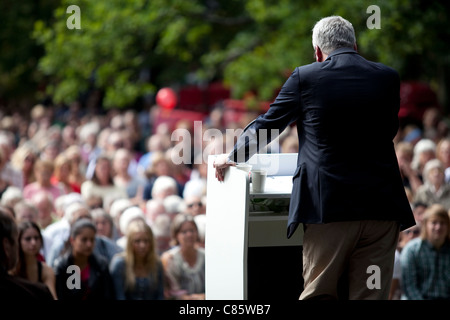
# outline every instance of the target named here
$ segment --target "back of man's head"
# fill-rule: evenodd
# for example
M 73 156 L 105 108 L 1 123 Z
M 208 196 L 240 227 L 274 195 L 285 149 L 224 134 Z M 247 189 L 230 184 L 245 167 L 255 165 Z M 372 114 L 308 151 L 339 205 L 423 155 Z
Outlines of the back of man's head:
M 354 48 L 356 41 L 354 29 L 351 23 L 345 19 L 339 16 L 332 16 L 323 18 L 316 23 L 313 29 L 312 40 L 313 48 L 319 47 L 324 54 L 329 55 L 333 51 L 340 48 Z

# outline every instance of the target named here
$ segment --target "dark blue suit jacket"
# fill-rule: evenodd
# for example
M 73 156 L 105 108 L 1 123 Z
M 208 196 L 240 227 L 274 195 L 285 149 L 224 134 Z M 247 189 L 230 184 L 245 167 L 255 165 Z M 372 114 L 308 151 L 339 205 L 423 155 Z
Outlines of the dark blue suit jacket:
M 403 185 L 394 148 L 393 139 L 398 130 L 399 90 L 400 82 L 398 72 L 384 65 L 366 60 L 351 48 L 342 48 L 333 51 L 323 63 L 318 62 L 296 68 L 283 86 L 275 101 L 271 104 L 269 110 L 251 123 L 240 137 L 228 158 L 238 162 L 246 161 L 263 146 L 259 142 L 260 129 L 276 129 L 280 132 L 296 120 L 299 140 L 298 164 L 294 175 L 288 222 L 288 238 L 292 235 L 300 223 L 324 223 L 340 221 L 369 220 L 393 220 L 399 222 L 402 230 L 416 224 Z M 275 137 L 268 135 L 268 142 Z

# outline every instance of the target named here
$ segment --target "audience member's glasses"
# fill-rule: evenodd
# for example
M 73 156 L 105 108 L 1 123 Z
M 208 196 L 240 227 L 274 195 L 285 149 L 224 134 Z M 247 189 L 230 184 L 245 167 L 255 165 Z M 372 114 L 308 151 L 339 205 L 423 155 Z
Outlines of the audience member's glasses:
M 191 203 L 186 206 L 189 208 L 191 208 L 195 206 L 195 205 L 199 207 L 202 207 L 203 203 L 202 205 L 202 202 L 194 202 L 196 203 Z

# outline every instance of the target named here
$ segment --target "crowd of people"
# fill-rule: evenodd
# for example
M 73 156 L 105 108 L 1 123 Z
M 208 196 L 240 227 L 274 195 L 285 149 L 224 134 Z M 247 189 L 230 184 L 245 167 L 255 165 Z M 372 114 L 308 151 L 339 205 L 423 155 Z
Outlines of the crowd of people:
M 430 107 L 424 112 L 421 124 L 411 123 L 404 126 L 398 133 L 394 142 L 397 158 L 406 192 L 410 203 L 412 207 L 416 225 L 400 233 L 395 259 L 394 272 L 389 299 L 416 300 L 450 300 L 450 294 L 450 159 L 450 145 L 449 124 L 448 120 L 437 107 Z
M 206 161 L 187 161 L 175 165 L 171 154 L 178 142 L 170 137 L 177 127 L 187 128 L 185 118 L 170 129 L 166 121 L 157 126 L 152 117 L 154 111 L 113 110 L 81 115 L 82 110 L 70 108 L 62 110 L 50 106 L 36 105 L 31 110 L 30 117 L 17 113 L 2 115 L 0 126 L 0 206 L 13 217 L 18 231 L 18 257 L 14 268 L 4 267 L 7 275 L 45 284 L 50 290 L 52 297 L 59 300 L 82 300 L 103 299 L 138 300 L 205 299 L 205 273 Z M 188 145 L 189 152 L 194 145 Z
M 183 119 L 172 127 L 165 122 L 155 122 L 155 106 L 141 112 L 115 109 L 96 113 L 85 112 L 76 104 L 66 108 L 39 105 L 33 107 L 29 115 L 15 113 L 2 115 L 0 122 L 0 210 L 9 214 L 17 225 L 19 254 L 15 266 L 1 262 L 8 276 L 18 277 L 45 284 L 54 299 L 65 300 L 115 299 L 130 300 L 205 299 L 205 245 L 207 196 L 206 191 L 207 153 L 228 153 L 233 144 L 215 139 L 187 140 L 174 139 L 173 132 L 179 127 L 193 133 L 193 124 Z M 442 115 L 434 108 L 429 109 L 422 125 L 403 126 L 395 140 L 396 154 L 417 225 L 400 233 L 390 299 L 450 299 L 450 246 L 449 242 L 450 178 L 450 141 L 448 127 Z M 222 110 L 218 106 L 204 119 L 202 129 L 218 129 L 226 135 L 226 128 L 244 128 L 250 117 L 243 117 L 242 123 L 225 124 Z M 297 152 L 299 147 L 295 126 L 286 129 L 271 145 L 271 152 Z M 174 164 L 173 157 L 179 143 L 187 143 L 191 161 Z

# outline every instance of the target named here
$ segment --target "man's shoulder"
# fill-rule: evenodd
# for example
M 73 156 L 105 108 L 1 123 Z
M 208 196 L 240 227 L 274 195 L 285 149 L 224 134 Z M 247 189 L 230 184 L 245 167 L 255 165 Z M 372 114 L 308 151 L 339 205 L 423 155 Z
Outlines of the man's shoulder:
M 393 68 L 387 65 L 380 62 L 369 60 L 358 54 L 352 56 L 357 58 L 349 61 L 361 65 L 370 66 L 372 70 L 377 71 L 381 73 L 385 73 L 386 75 L 395 77 L 399 79 L 399 73 Z M 325 62 L 315 62 L 308 64 L 298 66 L 294 72 L 298 71 L 300 74 L 300 76 L 306 76 L 309 74 L 314 74 L 321 70 L 328 70 L 329 66 L 327 64 L 332 62 L 325 59 Z M 339 55 L 332 58 L 334 59 L 339 59 Z
M 374 61 L 368 60 L 364 58 L 365 61 L 370 64 L 377 68 L 379 70 L 386 73 L 396 77 L 399 77 L 399 73 L 394 68 L 387 65 L 383 63 Z
M 313 62 L 313 63 L 302 65 L 297 67 L 294 71 L 295 72 L 297 71 L 302 74 L 312 72 L 314 72 L 318 70 L 322 67 L 321 63 L 317 62 Z

